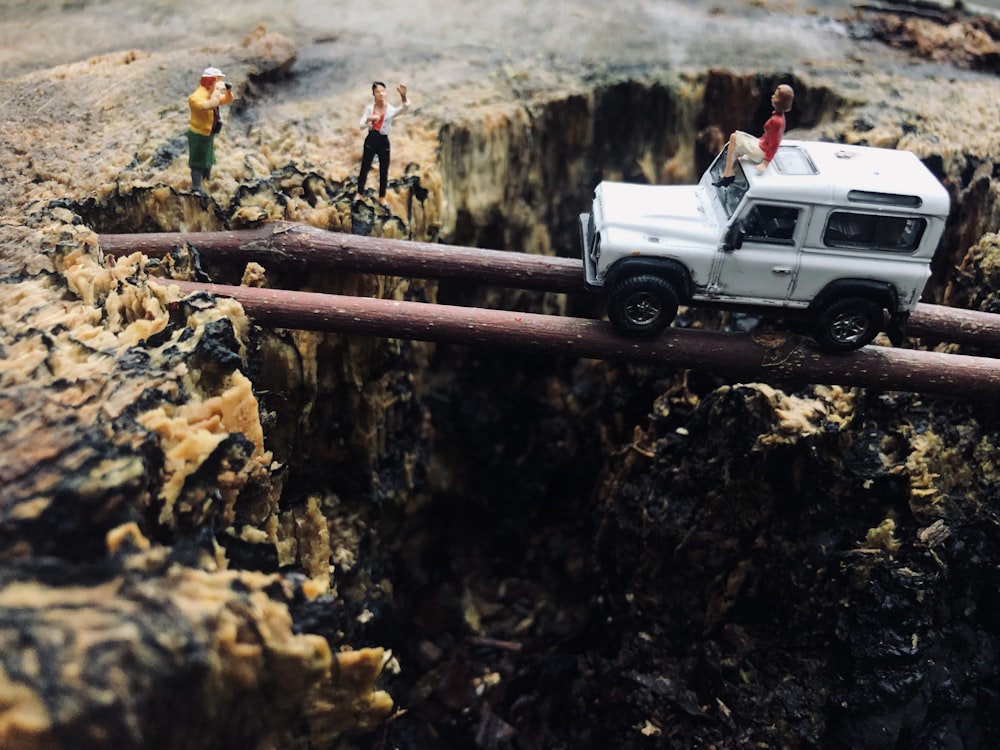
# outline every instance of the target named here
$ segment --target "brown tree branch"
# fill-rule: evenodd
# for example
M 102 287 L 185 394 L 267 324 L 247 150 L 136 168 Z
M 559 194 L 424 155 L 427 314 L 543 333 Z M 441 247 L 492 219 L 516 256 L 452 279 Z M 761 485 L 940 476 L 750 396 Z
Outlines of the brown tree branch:
M 245 231 L 178 233 L 118 234 L 99 235 L 100 244 L 105 253 L 120 256 L 139 251 L 150 257 L 161 257 L 186 244 L 216 261 L 280 263 L 408 277 L 442 279 L 473 279 L 485 284 L 518 288 L 562 292 L 583 291 L 582 265 L 580 260 L 457 246 L 369 237 L 329 232 L 302 224 L 280 222 Z
M 422 278 L 471 280 L 499 286 L 567 293 L 584 292 L 582 262 L 578 259 L 540 256 L 521 253 L 366 237 L 328 232 L 304 224 L 276 222 L 252 230 L 185 233 L 113 234 L 100 235 L 100 245 L 107 254 L 119 256 L 139 251 L 150 257 L 161 257 L 186 244 L 217 261 L 278 263 Z M 911 317 L 907 333 L 932 340 L 993 347 L 1000 341 L 1000 315 L 920 303 Z
M 608 322 L 536 314 L 390 300 L 153 279 L 158 283 L 178 286 L 183 293 L 202 292 L 235 298 L 257 323 L 264 326 L 361 334 L 447 343 L 481 345 L 598 359 L 623 359 L 667 363 L 678 367 L 709 371 L 736 380 L 801 383 L 824 383 L 939 394 L 961 398 L 992 399 L 1000 398 L 1000 361 L 994 359 L 873 346 L 842 356 L 828 355 L 815 348 L 808 340 L 789 334 L 724 334 L 694 330 L 669 329 L 650 340 L 632 340 L 615 333 Z

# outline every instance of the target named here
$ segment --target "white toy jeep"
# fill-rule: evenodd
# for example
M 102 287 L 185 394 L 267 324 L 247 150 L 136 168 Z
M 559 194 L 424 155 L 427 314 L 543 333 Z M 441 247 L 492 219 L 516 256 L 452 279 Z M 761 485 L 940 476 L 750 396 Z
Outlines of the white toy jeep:
M 620 331 L 637 336 L 656 334 L 671 323 L 679 305 L 720 305 L 806 318 L 817 343 L 827 351 L 847 352 L 868 344 L 883 329 L 896 345 L 930 275 L 930 262 L 941 238 L 949 210 L 949 194 L 914 154 L 903 151 L 827 143 L 785 140 L 764 174 L 737 161 L 735 183 L 725 187 L 715 187 L 725 163 L 725 149 L 695 186 L 656 186 L 603 182 L 595 190 L 592 213 L 579 216 L 587 288 L 604 290 L 609 319 Z

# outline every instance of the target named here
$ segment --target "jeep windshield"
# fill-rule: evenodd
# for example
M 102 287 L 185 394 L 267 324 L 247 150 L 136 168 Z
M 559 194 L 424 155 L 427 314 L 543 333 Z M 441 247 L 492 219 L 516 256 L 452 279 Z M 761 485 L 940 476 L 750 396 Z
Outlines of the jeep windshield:
M 724 170 L 728 148 L 728 144 L 716 158 L 703 178 L 704 188 L 709 191 L 714 191 L 727 220 L 730 219 L 743 198 L 749 187 L 741 161 L 737 160 L 735 166 L 735 181 L 727 187 L 718 187 L 713 184 L 721 179 Z

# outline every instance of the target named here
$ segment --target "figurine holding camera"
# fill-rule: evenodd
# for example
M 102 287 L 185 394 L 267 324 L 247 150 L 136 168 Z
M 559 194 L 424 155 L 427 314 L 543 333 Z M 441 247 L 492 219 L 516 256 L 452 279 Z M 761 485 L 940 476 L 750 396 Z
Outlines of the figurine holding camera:
M 222 120 L 219 107 L 233 103 L 232 85 L 219 68 L 209 67 L 202 73 L 197 90 L 188 97 L 190 113 L 190 125 L 188 133 L 189 151 L 189 164 L 192 182 L 192 192 L 203 196 L 202 181 L 210 179 L 212 167 L 215 163 L 214 144 L 215 135 L 222 130 Z

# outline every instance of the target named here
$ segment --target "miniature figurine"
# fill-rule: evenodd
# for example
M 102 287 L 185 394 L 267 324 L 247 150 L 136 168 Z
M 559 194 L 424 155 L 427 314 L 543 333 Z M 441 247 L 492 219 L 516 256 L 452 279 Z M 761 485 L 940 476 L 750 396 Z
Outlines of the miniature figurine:
M 385 84 L 376 80 L 372 85 L 373 101 L 368 104 L 360 121 L 360 128 L 369 130 L 364 142 L 363 153 L 358 180 L 356 200 L 363 200 L 367 176 L 376 155 L 379 161 L 379 202 L 384 208 L 388 208 L 386 197 L 390 156 L 390 146 L 389 135 L 393 118 L 409 108 L 410 102 L 407 97 L 407 88 L 405 84 L 397 85 L 397 91 L 401 98 L 401 106 L 395 107 L 387 102 Z
M 730 185 L 735 179 L 735 159 L 743 157 L 756 164 L 757 172 L 763 173 L 773 159 L 780 145 L 785 129 L 785 115 L 792 107 L 794 96 L 793 88 L 786 84 L 780 84 L 775 90 L 770 100 L 774 111 L 764 126 L 764 134 L 759 138 L 743 131 L 736 131 L 730 135 L 726 164 L 720 179 L 712 184 L 722 187 Z
M 232 85 L 225 81 L 225 76 L 219 68 L 209 67 L 202 73 L 197 90 L 188 97 L 190 113 L 190 128 L 188 133 L 189 151 L 189 164 L 191 175 L 193 192 L 203 196 L 202 180 L 210 179 L 211 169 L 215 162 L 214 147 L 214 136 L 221 130 L 222 120 L 219 111 L 220 106 L 231 104 L 233 100 Z

